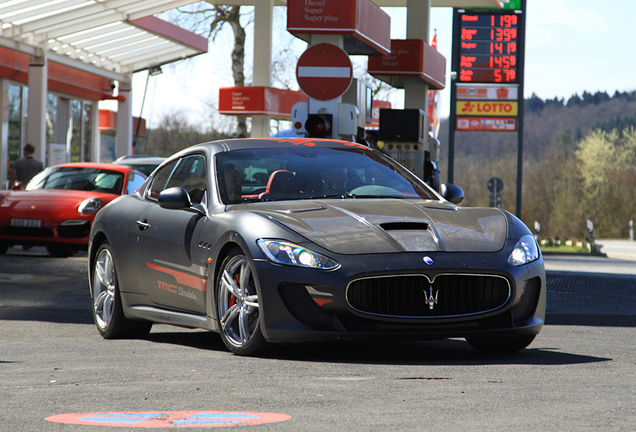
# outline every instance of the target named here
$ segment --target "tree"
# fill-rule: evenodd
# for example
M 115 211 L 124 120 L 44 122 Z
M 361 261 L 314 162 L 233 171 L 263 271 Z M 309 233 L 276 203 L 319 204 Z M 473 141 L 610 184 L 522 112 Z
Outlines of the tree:
M 200 143 L 219 139 L 228 138 L 228 135 L 219 132 L 213 129 L 206 130 L 200 125 L 194 125 L 189 122 L 187 114 L 181 110 L 164 113 L 158 123 L 160 126 L 148 131 L 147 144 L 144 149 L 146 153 L 152 156 L 157 156 L 166 157 L 192 145 Z
M 232 73 L 235 87 L 241 87 L 245 86 L 244 62 L 246 34 L 245 29 L 241 22 L 241 6 L 225 6 L 215 5 L 210 1 L 211 8 L 202 5 L 194 9 L 179 9 L 180 12 L 191 19 L 186 20 L 190 26 L 196 28 L 200 28 L 204 26 L 208 27 L 207 36 L 213 42 L 226 23 L 231 27 L 234 35 L 234 43 L 231 55 L 232 59 Z M 247 116 L 237 116 L 236 137 L 243 138 L 248 136 L 247 127 Z M 172 21 L 178 21 L 182 18 L 178 17 Z
M 545 104 L 543 100 L 534 93 L 533 92 L 530 98 L 525 100 L 525 110 L 528 112 L 533 112 L 540 111 L 543 109 Z
M 630 198 L 636 185 L 636 131 L 633 127 L 622 131 L 614 130 L 608 132 L 600 130 L 595 130 L 582 140 L 576 155 L 582 180 L 583 196 L 582 207 L 587 217 L 594 222 L 596 235 L 607 237 L 624 237 L 628 228 L 628 221 L 633 218 L 636 211 L 636 203 Z
M 566 104 L 567 107 L 571 107 L 576 105 L 580 105 L 584 102 L 578 94 L 573 94 L 568 100 Z
M 524 220 L 529 226 L 533 226 L 535 220 L 541 223 L 543 235 L 562 238 L 583 238 L 585 231 L 585 219 L 581 214 L 581 181 L 576 161 L 575 154 L 577 143 L 574 136 L 568 129 L 559 134 L 552 145 L 546 149 L 544 156 L 539 160 L 532 162 L 526 171 L 523 194 L 524 198 Z

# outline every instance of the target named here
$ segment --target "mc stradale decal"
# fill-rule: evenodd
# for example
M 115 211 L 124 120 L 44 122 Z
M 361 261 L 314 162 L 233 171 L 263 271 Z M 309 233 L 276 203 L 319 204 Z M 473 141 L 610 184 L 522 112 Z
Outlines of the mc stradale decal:
M 193 300 L 197 300 L 197 296 L 195 291 L 206 292 L 207 290 L 207 280 L 190 274 L 160 266 L 150 263 L 146 263 L 149 268 L 174 277 L 177 285 L 163 281 L 157 280 L 158 289 L 175 294 L 180 295 Z
M 157 281 L 159 289 L 186 297 L 196 301 L 197 300 L 197 296 L 192 290 L 188 290 L 180 286 L 175 285 L 165 282 L 161 281 Z

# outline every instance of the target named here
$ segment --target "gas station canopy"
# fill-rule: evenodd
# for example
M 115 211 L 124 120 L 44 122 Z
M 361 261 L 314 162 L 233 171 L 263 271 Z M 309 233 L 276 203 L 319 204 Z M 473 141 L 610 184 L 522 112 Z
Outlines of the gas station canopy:
M 470 9 L 473 8 L 499 8 L 503 6 L 503 4 L 508 3 L 508 0 L 431 0 L 431 7 L 449 7 Z M 407 7 L 407 0 L 371 0 L 379 6 L 384 7 Z
M 474 8 L 501 8 L 504 4 L 508 3 L 508 0 L 431 0 L 431 7 L 447 7 L 471 9 Z M 255 0 L 206 0 L 208 3 L 216 5 L 253 5 Z M 372 0 L 377 6 L 384 7 L 407 7 L 407 0 Z M 287 0 L 275 0 L 274 3 L 277 6 L 287 6 Z
M 207 39 L 152 16 L 158 13 L 192 3 L 191 0 L 4 0 L 0 4 L 0 46 L 31 55 L 41 57 L 45 55 L 50 60 L 111 79 L 122 79 L 125 75 L 157 65 L 168 63 L 207 52 Z
M 193 0 L 5 0 L 0 3 L 0 46 L 13 50 L 40 57 L 45 54 L 51 60 L 111 79 L 122 79 L 125 75 L 157 65 L 168 63 L 207 52 L 207 39 L 151 16 L 158 13 L 193 3 Z M 501 7 L 509 0 L 431 0 L 431 7 L 457 7 L 462 8 Z M 207 0 L 209 4 L 228 5 L 253 5 L 255 0 Z M 373 0 L 377 6 L 398 7 L 407 7 L 407 0 Z M 274 0 L 275 5 L 286 5 L 287 0 Z

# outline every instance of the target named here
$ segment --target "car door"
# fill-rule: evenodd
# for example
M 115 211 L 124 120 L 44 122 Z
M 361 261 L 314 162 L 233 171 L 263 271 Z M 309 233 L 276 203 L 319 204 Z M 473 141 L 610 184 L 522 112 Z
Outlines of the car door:
M 144 291 L 152 304 L 172 309 L 200 313 L 204 313 L 207 282 L 207 264 L 198 246 L 198 239 L 206 218 L 200 214 L 184 210 L 166 209 L 160 207 L 157 198 L 160 192 L 171 187 L 183 187 L 190 193 L 192 201 L 206 202 L 207 184 L 207 168 L 205 155 L 194 154 L 182 157 L 158 171 L 146 193 L 146 199 L 150 203 L 138 217 L 137 222 L 136 260 Z

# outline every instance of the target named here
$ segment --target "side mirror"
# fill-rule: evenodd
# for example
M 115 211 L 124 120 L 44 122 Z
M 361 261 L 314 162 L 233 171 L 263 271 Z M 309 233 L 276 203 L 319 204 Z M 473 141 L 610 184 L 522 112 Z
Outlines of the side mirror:
M 183 187 L 173 187 L 163 191 L 159 193 L 158 198 L 158 202 L 161 207 L 167 209 L 179 209 L 188 208 L 192 207 L 192 203 L 190 197 L 187 192 Z
M 459 187 L 453 184 L 447 183 L 441 185 L 440 189 L 440 193 L 444 199 L 454 204 L 458 204 L 462 202 L 464 198 L 464 194 L 463 190 Z
M 23 183 L 19 181 L 15 181 L 13 185 L 11 186 L 11 190 L 18 191 L 18 190 L 22 190 L 24 185 L 23 184 Z
M 187 191 L 182 187 L 172 187 L 159 193 L 158 198 L 159 206 L 165 209 L 179 210 L 181 209 L 201 215 L 205 215 L 206 213 L 205 208 L 200 204 L 193 204 Z

